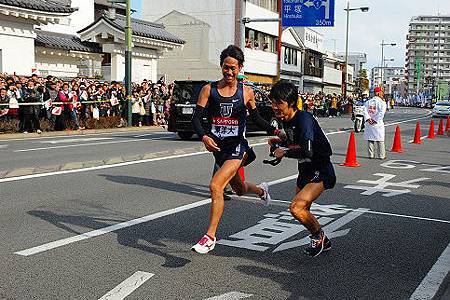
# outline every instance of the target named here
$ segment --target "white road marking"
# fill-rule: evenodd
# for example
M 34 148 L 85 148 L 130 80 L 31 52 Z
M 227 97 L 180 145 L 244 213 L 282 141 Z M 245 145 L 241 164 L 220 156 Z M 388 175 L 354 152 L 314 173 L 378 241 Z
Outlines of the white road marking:
M 421 186 L 417 184 L 412 184 L 430 179 L 424 177 L 406 181 L 398 182 L 392 182 L 388 181 L 398 176 L 393 174 L 380 173 L 376 173 L 372 175 L 383 177 L 377 180 L 358 180 L 357 183 L 371 184 L 375 186 L 355 185 L 347 185 L 343 187 L 346 189 L 350 189 L 365 190 L 360 195 L 366 195 L 370 196 L 378 192 L 383 193 L 382 196 L 387 197 L 391 197 L 412 192 L 409 188 L 413 188 L 417 189 Z M 405 188 L 403 189 L 391 189 L 386 187 L 390 187 Z
M 83 168 L 71 170 L 50 172 L 37 174 L 27 175 L 0 179 L 0 183 L 11 182 L 22 180 L 51 176 L 67 174 L 85 172 L 97 170 L 107 169 L 120 167 L 156 161 L 166 160 L 199 155 L 210 153 L 207 150 L 198 152 L 179 155 L 175 155 L 166 157 L 154 158 L 133 161 L 114 164 L 109 165 L 105 165 L 93 167 Z M 259 143 L 251 145 L 254 146 L 267 145 L 267 143 Z
M 420 140 L 423 140 L 427 138 L 429 136 L 427 135 L 423 135 L 425 136 L 422 136 L 421 135 Z M 413 143 L 414 142 L 414 138 L 413 140 L 410 140 L 409 143 Z
M 428 118 L 432 113 L 433 112 L 428 112 L 428 114 L 423 117 L 416 118 L 403 120 L 391 123 L 385 123 L 385 126 L 391 126 L 395 125 L 409 122 L 423 119 Z
M 70 145 L 58 146 L 46 147 L 27 149 L 16 150 L 13 152 L 26 152 L 37 151 L 55 149 L 66 148 L 73 147 L 90 146 L 94 146 L 112 144 L 128 143 L 137 142 L 146 142 L 150 140 L 146 139 L 140 139 L 138 140 L 129 140 L 113 141 L 107 142 L 91 143 L 87 143 Z
M 234 300 L 246 298 L 253 296 L 253 294 L 248 294 L 237 292 L 231 292 L 217 296 L 205 299 L 206 300 Z
M 338 209 L 349 211 L 363 212 L 366 214 L 382 215 L 403 218 L 412 219 L 426 221 L 441 223 L 450 224 L 450 220 L 446 220 L 430 218 L 422 217 L 407 215 L 392 213 L 376 211 L 371 211 L 373 210 L 368 211 L 364 210 L 347 208 L 340 208 Z M 260 198 L 256 197 L 248 196 L 241 196 L 231 195 L 231 197 L 244 198 L 244 199 L 255 200 L 259 200 L 260 202 Z M 271 201 L 273 202 L 277 202 L 289 204 L 291 203 L 291 201 L 281 200 L 272 199 Z
M 118 285 L 113 289 L 99 299 L 100 300 L 121 300 L 129 295 L 138 288 L 149 279 L 155 275 L 155 274 L 140 271 L 136 271 L 133 275 L 126 279 Z
M 114 135 L 118 135 L 122 136 L 128 134 L 133 134 L 143 132 L 139 130 L 134 130 L 136 131 L 122 131 L 106 132 L 102 133 L 80 134 L 62 135 L 50 136 L 45 136 L 45 132 L 44 134 L 43 132 L 44 136 L 24 138 L 10 139 L 1 139 L 0 135 L 0 140 L 2 140 L 6 142 L 13 141 L 27 141 L 34 140 L 55 139 L 67 137 L 80 137 L 93 136 Z M 173 135 L 175 134 L 170 132 L 164 131 L 156 131 L 152 134 L 159 135 Z
M 438 259 L 431 269 L 411 296 L 409 300 L 418 300 L 433 299 L 447 275 L 450 271 L 450 244 L 449 244 Z
M 55 144 L 67 143 L 76 142 L 84 142 L 93 141 L 108 140 L 115 139 L 113 138 L 109 138 L 105 137 L 103 138 L 73 138 L 57 140 L 43 141 L 40 142 L 44 144 L 46 143 Z
M 0 149 L 3 149 L 8 147 L 8 145 L 0 145 Z
M 43 252 L 69 244 L 105 234 L 121 229 L 143 223 L 180 212 L 205 205 L 211 202 L 211 197 L 203 200 L 171 209 L 128 221 L 116 224 L 99 229 L 87 232 L 82 234 L 59 240 L 51 242 L 38 246 L 27 249 L 20 251 L 14 253 L 22 256 L 28 256 L 36 254 Z M 291 176 L 267 183 L 271 185 L 285 181 L 289 181 L 294 176 Z
M 150 134 L 145 134 L 134 136 L 134 138 L 136 138 L 150 136 L 154 135 L 154 133 L 148 133 Z

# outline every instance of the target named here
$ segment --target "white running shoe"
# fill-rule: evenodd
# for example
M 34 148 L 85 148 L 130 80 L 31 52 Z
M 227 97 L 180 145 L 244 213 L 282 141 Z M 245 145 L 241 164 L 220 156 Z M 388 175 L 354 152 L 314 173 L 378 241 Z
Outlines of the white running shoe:
M 36 132 L 39 134 L 43 133 L 42 132 L 42 131 L 38 129 Z
M 205 254 L 213 250 L 215 246 L 216 242 L 216 238 L 215 237 L 213 241 L 208 235 L 204 235 L 197 244 L 192 247 L 191 250 L 201 254 Z
M 269 193 L 269 187 L 267 183 L 266 182 L 262 182 L 258 187 L 260 187 L 264 192 L 265 193 L 261 196 L 260 197 L 263 202 L 264 207 L 265 206 L 269 206 L 271 201 L 271 197 Z

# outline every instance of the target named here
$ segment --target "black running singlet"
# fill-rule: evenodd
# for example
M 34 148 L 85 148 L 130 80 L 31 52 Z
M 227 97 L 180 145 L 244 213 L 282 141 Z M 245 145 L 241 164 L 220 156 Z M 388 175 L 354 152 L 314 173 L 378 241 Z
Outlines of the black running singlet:
M 238 83 L 237 91 L 232 97 L 225 97 L 220 95 L 217 88 L 217 82 L 211 83 L 211 84 L 210 95 L 208 101 L 208 109 L 209 131 L 221 150 L 223 151 L 232 150 L 245 139 L 244 134 L 245 135 L 247 111 L 244 99 L 244 87 L 242 83 Z

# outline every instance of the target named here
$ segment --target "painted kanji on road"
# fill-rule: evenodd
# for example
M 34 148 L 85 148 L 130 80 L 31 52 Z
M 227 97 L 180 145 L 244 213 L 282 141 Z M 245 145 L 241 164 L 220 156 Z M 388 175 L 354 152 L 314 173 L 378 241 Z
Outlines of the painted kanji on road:
M 276 252 L 298 247 L 303 246 L 309 243 L 309 233 L 306 228 L 293 218 L 289 211 L 282 211 L 275 214 L 268 214 L 264 215 L 265 218 L 260 221 L 256 225 L 229 236 L 229 239 L 223 239 L 216 242 L 219 244 L 240 248 L 263 252 L 273 248 L 272 252 Z M 328 237 L 333 238 L 344 236 L 349 233 L 350 229 L 338 230 L 368 210 L 363 208 L 356 210 L 350 210 L 341 205 L 325 205 L 313 204 L 310 211 L 317 217 Z M 300 234 L 300 238 L 287 242 L 283 242 Z
M 374 176 L 378 176 L 383 177 L 377 180 L 359 180 L 358 183 L 368 184 L 370 185 L 347 185 L 343 187 L 347 189 L 351 189 L 364 190 L 360 195 L 372 195 L 378 192 L 383 193 L 382 196 L 387 197 L 391 197 L 412 192 L 411 191 L 410 188 L 418 189 L 421 186 L 417 184 L 412 184 L 430 179 L 428 178 L 419 178 L 411 180 L 399 182 L 389 182 L 393 179 L 398 175 L 382 173 L 375 173 Z M 387 188 L 389 187 L 395 187 L 400 189 Z

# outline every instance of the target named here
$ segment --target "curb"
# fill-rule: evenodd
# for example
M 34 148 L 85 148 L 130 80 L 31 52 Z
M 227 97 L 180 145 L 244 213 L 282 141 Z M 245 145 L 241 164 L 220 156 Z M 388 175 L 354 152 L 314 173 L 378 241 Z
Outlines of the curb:
M 125 127 L 121 128 L 101 129 L 87 129 L 79 131 L 74 130 L 70 131 L 55 131 L 43 132 L 42 134 L 32 133 L 26 134 L 20 133 L 4 134 L 0 134 L 0 141 L 3 140 L 20 139 L 25 140 L 46 137 L 55 137 L 59 136 L 63 137 L 68 136 L 75 136 L 95 134 L 106 133 L 136 132 L 152 131 L 153 132 L 163 130 L 163 128 L 159 126 L 144 126 L 140 127 Z

